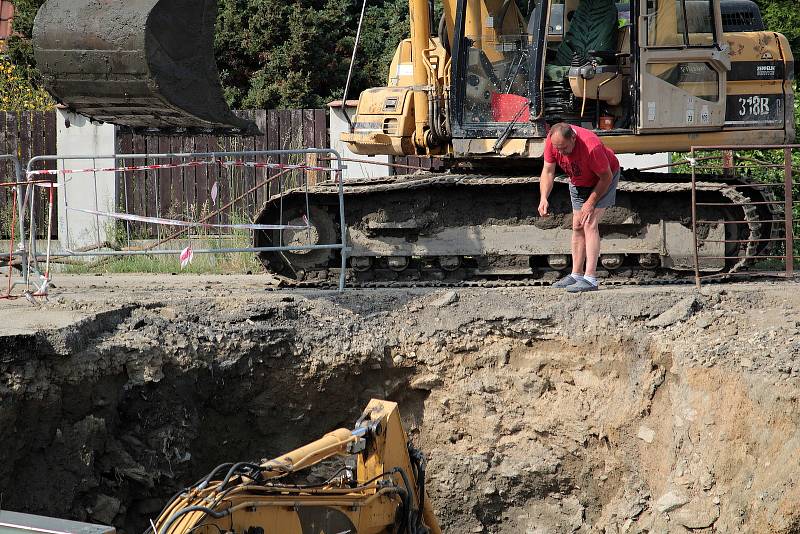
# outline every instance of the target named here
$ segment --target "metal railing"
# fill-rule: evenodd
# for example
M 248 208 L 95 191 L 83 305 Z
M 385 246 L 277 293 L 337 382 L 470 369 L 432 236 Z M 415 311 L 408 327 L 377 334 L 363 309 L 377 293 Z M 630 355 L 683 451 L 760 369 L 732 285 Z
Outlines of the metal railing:
M 38 181 L 34 180 L 26 180 L 20 162 L 15 155 L 5 154 L 0 156 L 0 161 L 6 162 L 12 166 L 14 179 L 1 182 L 0 187 L 11 189 L 11 210 L 5 215 L 10 216 L 8 231 L 9 231 L 8 250 L 0 250 L 0 264 L 8 268 L 6 275 L 7 281 L 6 287 L 0 289 L 0 299 L 11 299 L 20 297 L 12 293 L 14 287 L 24 284 L 26 293 L 30 294 L 30 264 L 26 234 L 25 215 L 27 206 L 34 197 L 34 187 Z M 15 276 L 15 268 L 20 272 Z
M 792 155 L 800 145 L 769 145 L 735 146 L 693 146 L 688 159 L 692 177 L 692 228 L 694 240 L 695 283 L 699 290 L 702 281 L 723 276 L 752 275 L 777 276 L 789 279 L 794 277 L 797 244 L 797 227 L 800 204 L 798 191 L 800 170 L 793 168 Z M 715 186 L 729 190 L 729 202 L 717 202 L 698 198 L 705 189 L 701 176 L 705 172 L 724 176 L 725 184 Z M 741 266 L 731 271 L 701 275 L 702 260 L 723 260 L 727 265 Z M 722 225 L 725 231 L 722 239 L 708 238 L 702 230 L 710 225 Z M 713 211 L 736 206 L 743 217 L 714 216 Z M 701 248 L 716 245 L 722 248 L 722 253 L 700 254 Z M 735 151 L 758 151 L 760 158 L 737 156 Z M 747 232 L 747 237 L 738 234 Z
M 165 246 L 192 229 L 216 230 L 221 243 L 224 231 L 278 231 L 280 240 L 271 246 L 225 246 L 191 249 L 191 254 L 277 253 L 311 251 L 321 249 L 338 251 L 341 256 L 340 290 L 344 290 L 348 248 L 344 204 L 344 191 L 341 175 L 344 168 L 340 154 L 333 149 L 298 149 L 291 150 L 243 151 L 184 153 L 49 156 L 37 156 L 28 161 L 26 175 L 29 180 L 41 176 L 58 177 L 59 204 L 64 227 L 59 229 L 61 249 L 57 255 L 69 257 L 109 257 L 120 256 L 181 255 L 191 248 L 177 249 Z M 270 184 L 278 184 L 273 197 L 278 204 L 279 221 L 268 224 L 222 222 L 221 214 L 243 196 L 237 198 L 203 218 L 191 217 L 187 211 L 182 218 L 163 211 L 162 200 L 158 198 L 163 171 L 170 169 L 215 166 L 222 172 L 244 167 L 266 169 L 275 173 L 251 187 L 245 195 Z M 283 233 L 287 230 L 310 232 L 313 226 L 310 216 L 309 177 L 316 173 L 332 173 L 338 183 L 338 214 L 341 230 L 338 242 L 292 245 L 283 243 Z M 155 199 L 155 213 L 145 215 L 130 213 L 127 182 L 128 176 L 138 172 L 152 173 Z M 302 195 L 304 204 L 303 225 L 285 222 L 284 193 L 290 189 Z M 133 224 L 156 225 L 158 231 L 155 242 L 134 246 Z M 107 233 L 101 220 L 124 226 L 124 245 L 111 250 Z M 87 242 L 85 230 L 76 240 L 74 216 L 94 220 L 93 232 L 96 243 Z M 31 257 L 36 258 L 36 225 L 34 217 L 29 232 L 31 239 Z M 120 184 L 124 190 L 124 195 L 107 194 L 108 185 Z M 334 165 L 322 167 L 305 163 L 318 160 L 321 154 Z M 47 162 L 56 162 L 56 170 L 36 168 Z M 165 235 L 161 233 L 163 227 L 176 227 L 180 229 Z M 76 185 L 72 183 L 76 177 L 89 177 Z M 303 160 L 297 163 L 287 162 L 293 157 Z M 31 213 L 38 208 L 31 203 Z M 217 222 L 209 222 L 213 217 L 217 215 Z

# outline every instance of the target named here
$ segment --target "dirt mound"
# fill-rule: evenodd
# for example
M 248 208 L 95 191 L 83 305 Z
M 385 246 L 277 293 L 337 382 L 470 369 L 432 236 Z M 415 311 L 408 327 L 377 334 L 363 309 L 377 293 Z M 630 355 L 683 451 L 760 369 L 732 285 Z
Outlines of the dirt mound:
M 37 313 L 56 313 L 77 318 L 72 323 L 39 331 L 7 333 L 0 351 L 0 492 L 4 509 L 111 523 L 127 532 L 142 531 L 171 494 L 223 461 L 258 459 L 279 454 L 338 426 L 350 426 L 371 396 L 399 401 L 410 435 L 429 457 L 428 488 L 445 532 L 544 533 L 579 532 L 797 532 L 800 527 L 797 486 L 798 398 L 800 299 L 793 285 L 727 286 L 698 295 L 688 288 L 624 288 L 576 297 L 548 289 L 467 289 L 455 291 L 388 291 L 333 293 L 249 293 L 228 277 L 223 284 L 196 279 L 165 293 L 144 279 L 113 295 L 99 290 L 72 295 L 67 285 L 63 297 Z

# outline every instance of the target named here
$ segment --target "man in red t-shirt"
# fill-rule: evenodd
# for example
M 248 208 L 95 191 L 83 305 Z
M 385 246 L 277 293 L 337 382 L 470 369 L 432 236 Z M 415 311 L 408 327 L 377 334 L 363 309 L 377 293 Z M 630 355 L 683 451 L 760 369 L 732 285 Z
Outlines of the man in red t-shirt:
M 596 267 L 600 251 L 600 238 L 598 224 L 606 208 L 613 206 L 616 199 L 616 191 L 620 173 L 620 165 L 613 151 L 603 145 L 599 137 L 589 130 L 563 123 L 553 125 L 545 143 L 544 164 L 540 179 L 540 202 L 538 210 L 541 216 L 549 215 L 548 198 L 553 188 L 556 164 L 570 177 L 569 187 L 573 210 L 572 259 L 572 273 L 555 283 L 553 287 L 564 288 L 573 293 L 596 290 L 598 286 L 596 275 Z

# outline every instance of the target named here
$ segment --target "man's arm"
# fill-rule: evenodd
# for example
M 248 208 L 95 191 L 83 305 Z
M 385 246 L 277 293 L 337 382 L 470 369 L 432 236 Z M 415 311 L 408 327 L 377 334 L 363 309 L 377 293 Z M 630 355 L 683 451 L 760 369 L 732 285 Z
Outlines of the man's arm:
M 540 178 L 540 197 L 539 212 L 540 216 L 544 216 L 549 215 L 549 205 L 548 198 L 553 189 L 555 174 L 555 162 L 545 162 L 542 171 Z

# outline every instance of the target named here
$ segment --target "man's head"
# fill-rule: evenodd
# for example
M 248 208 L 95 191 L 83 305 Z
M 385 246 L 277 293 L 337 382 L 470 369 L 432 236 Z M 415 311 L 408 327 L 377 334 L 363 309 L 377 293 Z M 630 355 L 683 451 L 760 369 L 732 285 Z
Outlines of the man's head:
M 552 126 L 550 132 L 550 138 L 553 148 L 559 152 L 559 153 L 568 155 L 571 154 L 574 149 L 576 141 L 576 134 L 574 129 L 569 124 L 561 122 Z

